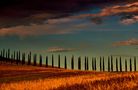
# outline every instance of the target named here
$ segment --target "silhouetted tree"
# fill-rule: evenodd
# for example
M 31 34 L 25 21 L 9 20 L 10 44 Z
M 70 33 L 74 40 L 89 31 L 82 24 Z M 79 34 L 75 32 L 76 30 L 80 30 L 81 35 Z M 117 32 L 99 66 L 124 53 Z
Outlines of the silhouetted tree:
M 78 57 L 78 69 L 81 70 L 81 57 Z
M 2 57 L 2 52 L 1 50 L 0 57 Z
M 122 72 L 122 60 L 120 56 L 120 72 Z
M 86 61 L 87 65 L 87 70 L 89 70 L 89 61 L 87 56 L 87 63 Z
M 37 56 L 35 53 L 33 57 L 34 61 L 33 65 L 36 66 Z
M 18 51 L 18 55 L 19 55 L 18 60 L 20 63 L 20 59 L 21 55 L 20 57 L 20 51 Z
M 65 55 L 65 66 L 64 64 L 65 68 L 66 70 L 67 68 L 67 59 Z
M 42 65 L 42 56 L 40 54 L 40 61 L 39 64 L 41 68 Z
M 111 56 L 111 70 L 113 73 L 113 56 Z
M 2 56 L 4 59 L 5 55 L 5 49 L 3 49 L 3 56 Z
M 125 60 L 125 70 L 127 73 L 127 60 Z
M 22 65 L 26 64 L 25 63 L 25 53 L 22 53 Z
M 95 65 L 94 63 L 95 67 L 95 72 L 97 70 L 96 59 L 95 57 Z
M 110 72 L 110 58 L 108 56 L 108 72 Z
M 100 71 L 102 71 L 102 58 L 100 56 Z
M 52 53 L 52 67 L 54 67 L 54 55 Z
M 60 55 L 58 55 L 58 68 L 60 68 Z
M 94 58 L 92 58 L 92 69 L 93 71 L 95 66 L 94 65 Z
M 1 50 L 0 57 L 0 63 L 2 63 L 2 52 Z
M 134 71 L 136 71 L 136 65 L 137 61 L 136 63 L 136 57 L 134 57 Z
M 105 71 L 105 67 L 104 60 L 104 56 L 103 58 L 103 71 Z
M 10 49 L 8 49 L 8 57 L 6 58 L 10 59 Z
M 15 61 L 16 57 L 16 52 L 14 50 L 14 55 L 13 56 Z
M 8 53 L 6 49 L 6 53 L 5 60 L 7 63 L 8 59 L 7 56 L 8 58 Z
M 71 61 L 71 69 L 74 69 L 74 56 L 72 56 Z
M 7 62 L 8 54 L 7 49 L 6 51 L 6 56 L 5 57 Z
M 22 64 L 23 65 L 24 53 L 22 53 L 22 60 L 21 58 L 22 62 L 21 61 Z M 14 54 L 13 57 L 14 59 Z
M 48 56 L 46 56 L 46 67 L 48 67 Z
M 11 65 L 13 62 L 13 55 L 12 53 L 11 57 L 10 61 L 11 59 Z
M 132 61 L 130 57 L 130 71 L 132 71 Z
M 116 57 L 116 70 L 118 73 L 118 59 Z
M 31 63 L 31 51 L 28 55 L 28 65 L 32 64 Z
M 18 64 L 18 57 L 19 59 L 18 50 L 16 53 L 16 64 Z
M 85 66 L 85 70 L 87 70 L 87 57 L 85 55 L 85 64 L 84 62 Z
M 26 65 L 30 65 L 30 57 L 28 53 L 28 64 Z

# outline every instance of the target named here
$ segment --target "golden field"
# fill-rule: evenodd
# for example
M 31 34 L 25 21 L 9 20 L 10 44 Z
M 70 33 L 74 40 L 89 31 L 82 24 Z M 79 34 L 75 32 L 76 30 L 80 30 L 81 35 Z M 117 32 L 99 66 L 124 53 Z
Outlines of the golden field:
M 71 70 L 67 70 L 55 68 L 36 67 L 30 66 L 12 65 L 4 64 L 0 64 L 0 90 L 138 90 L 138 72 L 124 72 L 120 73 L 112 72 L 103 72 L 85 71 Z

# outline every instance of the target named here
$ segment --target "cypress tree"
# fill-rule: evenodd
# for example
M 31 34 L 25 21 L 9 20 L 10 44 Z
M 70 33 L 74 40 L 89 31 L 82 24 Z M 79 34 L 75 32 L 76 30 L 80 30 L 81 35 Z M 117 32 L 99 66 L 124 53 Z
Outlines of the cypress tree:
M 36 66 L 37 55 L 35 53 L 34 55 L 34 61 L 33 65 Z
M 28 53 L 28 64 L 26 65 L 30 65 L 30 55 Z
M 48 56 L 46 56 L 46 67 L 48 67 Z
M 85 66 L 85 70 L 87 70 L 87 57 L 85 55 L 85 64 L 84 62 Z
M 100 56 L 100 71 L 102 71 L 102 58 Z
M 5 59 L 6 63 L 8 59 L 7 56 L 8 58 L 8 53 L 6 49 L 6 55 Z
M 18 50 L 16 53 L 16 64 L 18 64 L 18 57 L 19 59 Z
M 12 53 L 11 57 L 10 61 L 11 59 L 11 65 L 13 62 L 13 55 Z
M 130 57 L 130 73 L 132 70 L 132 61 Z
M 78 57 L 78 69 L 81 70 L 81 57 Z
M 65 55 L 65 66 L 64 64 L 65 68 L 66 70 L 67 68 L 67 59 Z
M 89 70 L 89 61 L 87 56 L 87 63 L 86 61 L 87 65 L 87 70 Z
M 40 54 L 40 63 L 39 64 L 41 68 L 42 65 L 42 56 Z
M 54 67 L 54 57 L 52 53 L 52 67 Z
M 127 73 L 127 60 L 125 60 L 125 70 Z
M 8 57 L 6 58 L 10 59 L 10 49 L 8 49 Z
M 3 50 L 1 50 L 1 58 L 3 58 Z
M 22 54 L 21 61 L 22 59 L 21 63 L 23 64 L 23 61 L 24 57 L 22 52 Z M 13 57 L 14 59 L 14 54 Z
M 28 65 L 32 64 L 31 63 L 31 51 L 28 55 Z
M 2 55 L 1 57 L 2 53 L 1 51 L 0 58 L 0 63 L 2 63 Z
M 26 61 L 25 62 L 26 59 L 25 54 L 24 52 L 24 65 Z
M 2 50 L 0 56 L 1 58 L 2 56 Z
M 94 70 L 94 58 L 92 58 L 92 70 Z
M 105 71 L 105 67 L 104 60 L 104 56 L 103 58 L 103 71 Z
M 122 60 L 120 56 L 120 72 L 122 72 Z
M 113 73 L 113 56 L 111 56 L 111 70 Z
M 71 69 L 74 69 L 74 56 L 72 56 L 71 63 Z
M 14 56 L 13 54 L 14 61 L 16 59 L 16 55 L 14 50 Z
M 110 58 L 108 56 L 108 72 L 110 72 Z
M 58 68 L 60 68 L 60 55 L 58 55 Z
M 5 49 L 3 49 L 3 58 L 5 58 Z
M 8 53 L 6 49 L 6 58 L 5 56 L 6 60 L 8 57 Z
M 96 60 L 96 56 L 95 59 L 95 72 L 97 69 Z
M 0 59 L 0 63 L 2 60 L 2 52 L 1 50 Z
M 18 59 L 20 63 L 20 51 L 17 53 L 19 54 L 19 58 Z
M 134 71 L 136 71 L 136 65 L 137 61 L 136 63 L 136 57 L 134 57 Z
M 22 53 L 22 66 L 24 64 L 25 60 L 25 55 L 26 54 Z

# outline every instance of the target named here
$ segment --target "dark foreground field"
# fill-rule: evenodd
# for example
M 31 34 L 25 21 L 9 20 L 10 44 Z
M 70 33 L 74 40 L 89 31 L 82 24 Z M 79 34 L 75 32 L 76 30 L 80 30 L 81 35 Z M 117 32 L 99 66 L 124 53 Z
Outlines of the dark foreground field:
M 86 71 L 68 70 L 61 69 L 55 68 L 51 68 L 39 67 L 14 65 L 4 64 L 0 64 L 0 90 L 138 90 L 138 72 L 125 72 L 119 73 L 111 72 L 113 73 L 106 72 L 102 72 Z

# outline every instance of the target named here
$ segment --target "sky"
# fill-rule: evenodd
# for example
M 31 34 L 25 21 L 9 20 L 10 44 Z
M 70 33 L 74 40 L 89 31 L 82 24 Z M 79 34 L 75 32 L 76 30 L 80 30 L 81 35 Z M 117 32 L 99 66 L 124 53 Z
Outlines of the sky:
M 49 55 L 53 54 L 58 55 L 58 54 L 70 56 L 74 55 L 77 56 L 90 56 L 88 57 L 95 56 L 107 56 L 111 55 L 116 56 L 122 56 L 126 57 L 137 56 L 138 50 L 138 4 L 137 0 L 134 2 L 126 2 L 125 0 L 121 2 L 117 2 L 105 0 L 97 1 L 69 0 L 61 1 L 37 0 L 35 0 L 33 4 L 31 1 L 28 2 L 15 0 L 12 2 L 1 1 L 0 18 L 0 49 L 6 48 L 10 48 L 12 50 L 20 50 L 27 53 L 31 51 L 38 54 Z

